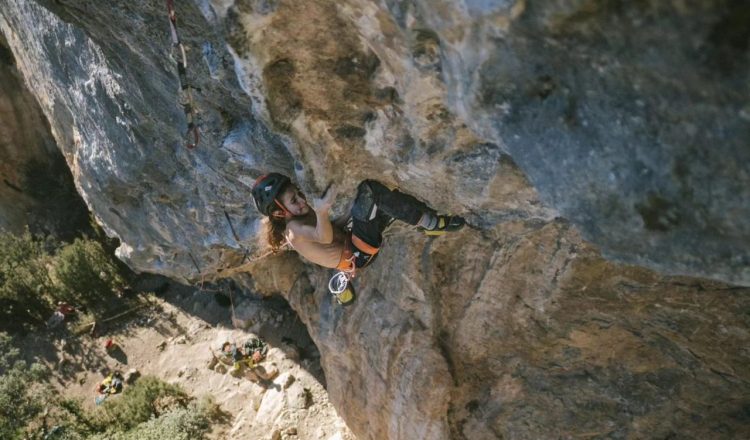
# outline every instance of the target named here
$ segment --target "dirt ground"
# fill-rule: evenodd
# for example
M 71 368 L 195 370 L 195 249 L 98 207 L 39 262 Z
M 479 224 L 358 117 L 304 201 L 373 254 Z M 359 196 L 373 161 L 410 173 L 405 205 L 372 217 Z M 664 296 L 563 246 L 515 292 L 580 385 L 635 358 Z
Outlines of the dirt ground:
M 235 328 L 232 324 L 233 309 L 238 312 L 248 300 L 234 294 L 231 298 L 170 282 L 162 278 L 151 278 L 143 281 L 146 289 L 162 292 L 143 296 L 148 305 L 123 318 L 98 326 L 94 334 L 73 335 L 74 322 L 54 330 L 28 335 L 25 341 L 27 358 L 40 358 L 55 371 L 53 382 L 66 397 L 81 398 L 87 408 L 95 408 L 95 388 L 110 371 L 118 370 L 125 374 L 134 368 L 142 375 L 152 375 L 168 382 L 178 384 L 195 398 L 209 393 L 229 416 L 226 424 L 215 426 L 210 439 L 290 439 L 355 440 L 353 436 L 328 400 L 318 352 L 297 316 L 282 299 L 256 300 L 250 304 L 263 303 L 258 319 L 247 329 Z M 279 372 L 273 380 L 252 381 L 247 377 L 235 377 L 218 366 L 217 370 L 208 368 L 213 352 L 219 353 L 222 344 L 226 341 L 242 344 L 253 335 L 259 335 L 269 346 L 267 358 L 261 364 L 268 373 Z M 108 352 L 104 347 L 106 340 L 112 338 L 118 347 Z

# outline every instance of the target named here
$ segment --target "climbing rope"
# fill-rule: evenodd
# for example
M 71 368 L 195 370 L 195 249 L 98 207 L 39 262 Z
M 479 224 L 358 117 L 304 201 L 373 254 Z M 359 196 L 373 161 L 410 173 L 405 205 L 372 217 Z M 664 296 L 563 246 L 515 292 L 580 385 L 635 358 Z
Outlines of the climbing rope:
M 179 50 L 181 56 L 178 56 L 177 63 L 178 76 L 181 89 L 187 98 L 182 105 L 186 116 L 188 128 L 186 135 L 188 138 L 191 132 L 195 141 L 191 143 L 188 140 L 187 148 L 192 149 L 196 147 L 200 140 L 200 135 L 197 123 L 197 117 L 192 93 L 192 89 L 187 80 L 187 60 L 185 48 L 181 41 L 177 30 L 176 17 L 173 0 L 166 0 L 171 32 L 173 47 Z
M 218 271 L 222 273 L 222 278 L 226 278 L 253 263 L 274 254 L 287 249 L 287 245 L 280 247 L 279 251 L 270 250 L 252 259 L 248 259 L 246 253 L 243 257 L 243 263 L 232 268 L 223 268 Z M 191 284 L 199 288 L 199 292 L 204 292 L 225 293 L 225 289 L 211 289 L 205 287 L 206 281 L 206 275 L 201 268 L 192 252 L 188 251 L 188 255 L 197 271 L 200 281 Z M 233 301 L 231 297 L 229 301 Z

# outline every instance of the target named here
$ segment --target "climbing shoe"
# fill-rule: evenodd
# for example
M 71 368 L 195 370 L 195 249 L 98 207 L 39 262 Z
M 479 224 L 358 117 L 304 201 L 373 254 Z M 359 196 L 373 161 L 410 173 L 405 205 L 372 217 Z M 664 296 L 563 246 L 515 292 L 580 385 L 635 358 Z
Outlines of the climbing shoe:
M 437 236 L 445 234 L 447 232 L 454 232 L 463 228 L 465 224 L 465 219 L 459 216 L 439 215 L 437 217 L 437 223 L 433 229 L 424 229 L 424 234 L 431 236 Z

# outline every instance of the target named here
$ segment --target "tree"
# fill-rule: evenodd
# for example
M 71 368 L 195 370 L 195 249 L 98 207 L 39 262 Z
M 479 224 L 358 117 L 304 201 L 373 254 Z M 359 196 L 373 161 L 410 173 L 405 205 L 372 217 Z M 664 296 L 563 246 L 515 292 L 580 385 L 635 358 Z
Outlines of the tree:
M 19 350 L 12 346 L 12 339 L 5 333 L 0 333 L 0 439 L 20 439 L 27 425 L 41 413 L 44 407 L 40 382 L 48 375 L 45 368 L 39 364 L 28 365 L 25 361 L 19 360 Z
M 5 328 L 11 330 L 10 325 L 20 322 L 29 322 L 42 323 L 50 311 L 50 302 L 44 298 L 52 289 L 52 282 L 48 275 L 47 267 L 52 259 L 48 250 L 54 245 L 50 240 L 35 239 L 28 231 L 19 236 L 6 233 L 0 233 L 0 317 Z
M 92 307 L 103 304 L 112 297 L 115 289 L 123 288 L 125 281 L 111 255 L 107 254 L 101 244 L 95 241 L 86 239 L 75 239 L 73 243 L 64 246 L 58 250 L 52 263 L 50 273 L 54 286 L 53 296 L 63 300 Z

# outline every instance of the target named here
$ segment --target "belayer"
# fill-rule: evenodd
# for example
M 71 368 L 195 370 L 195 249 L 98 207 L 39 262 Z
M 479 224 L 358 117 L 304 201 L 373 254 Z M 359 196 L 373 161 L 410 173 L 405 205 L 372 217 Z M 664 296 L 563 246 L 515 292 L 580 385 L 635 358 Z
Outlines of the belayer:
M 287 176 L 277 173 L 269 173 L 256 180 L 252 192 L 258 210 L 269 218 L 268 243 L 273 250 L 279 250 L 286 242 L 307 260 L 324 267 L 337 269 L 346 274 L 353 274 L 354 270 L 365 267 L 373 261 L 382 244 L 382 234 L 389 224 L 396 219 L 418 227 L 429 235 L 438 235 L 459 230 L 466 224 L 462 217 L 440 214 L 412 196 L 389 188 L 374 180 L 366 180 L 360 183 L 351 212 L 351 231 L 344 230 L 344 225 L 333 225 L 329 217 L 329 211 L 337 194 L 331 186 L 320 198 L 313 199 L 311 207 L 306 198 Z

